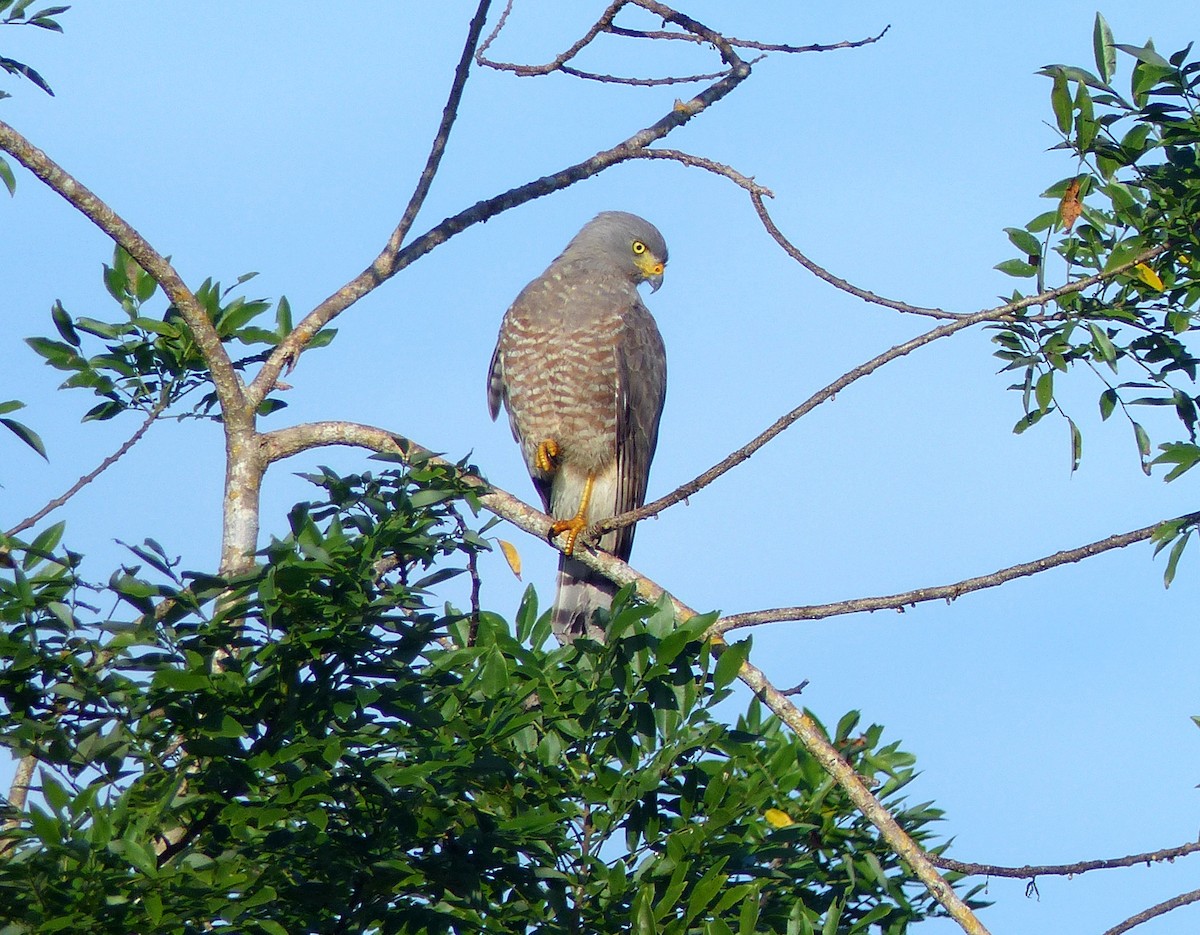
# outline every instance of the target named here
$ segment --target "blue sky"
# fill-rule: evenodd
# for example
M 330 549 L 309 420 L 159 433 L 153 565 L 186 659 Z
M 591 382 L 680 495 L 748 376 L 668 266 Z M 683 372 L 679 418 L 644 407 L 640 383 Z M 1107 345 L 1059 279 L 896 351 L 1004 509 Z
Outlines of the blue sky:
M 172 259 L 189 284 L 259 270 L 247 293 L 288 299 L 301 314 L 363 268 L 392 231 L 427 154 L 472 4 L 160 4 L 130 0 L 120 5 L 82 2 L 62 17 L 65 36 L 8 28 L 0 52 L 37 66 L 58 96 L 6 82 L 0 114 L 102 197 Z M 1171 590 L 1145 544 L 945 605 L 757 630 L 753 657 L 781 687 L 810 680 L 801 701 L 829 725 L 854 707 L 917 755 L 923 772 L 911 795 L 944 807 L 959 859 L 1022 864 L 1114 856 L 1182 843 L 1198 833 L 1200 758 L 1195 672 L 1200 565 L 1188 554 Z M 991 268 L 1013 254 L 1003 231 L 1047 209 L 1039 192 L 1073 170 L 1050 127 L 1049 82 L 1034 72 L 1051 61 L 1090 66 L 1093 6 L 1075 2 L 986 4 L 830 3 L 732 5 L 713 1 L 683 5 L 695 18 L 740 37 L 792 43 L 835 42 L 891 31 L 875 46 L 818 55 L 770 55 L 743 86 L 665 144 L 728 163 L 776 192 L 770 207 L 783 230 L 818 263 L 879 294 L 964 312 L 986 307 L 1015 283 Z M 723 180 L 667 163 L 631 163 L 463 233 L 341 316 L 334 345 L 303 357 L 277 425 L 332 418 L 382 425 L 457 459 L 468 453 L 494 483 L 530 500 L 534 494 L 506 425 L 488 420 L 483 383 L 501 314 L 514 296 L 597 210 L 630 209 L 657 223 L 672 249 L 664 288 L 648 299 L 669 348 L 669 391 L 650 489 L 654 497 L 695 476 L 841 373 L 930 325 L 843 296 L 790 261 L 762 231 L 743 193 Z M 1010 432 L 1021 411 L 982 331 L 935 344 L 847 389 L 728 476 L 640 529 L 633 564 L 695 608 L 730 612 L 886 593 L 977 575 L 1197 508 L 1192 474 L 1171 485 L 1141 476 L 1128 426 L 1098 421 L 1095 386 L 1078 373 L 1064 391 L 1085 436 L 1082 468 L 1071 476 L 1066 429 L 1051 419 L 1019 438 Z M 27 173 L 19 173 L 18 197 L 0 202 L 0 399 L 25 399 L 23 418 L 47 440 L 50 464 L 10 444 L 0 476 L 0 526 L 19 520 L 114 449 L 134 428 L 133 418 L 79 427 L 90 398 L 53 392 L 59 380 L 19 339 L 52 331 L 47 311 L 56 298 L 75 316 L 111 313 L 98 276 L 112 245 Z M 653 122 L 690 88 L 632 89 L 480 71 L 471 79 L 445 162 L 416 232 L 487 196 L 577 161 Z M 65 510 L 70 546 L 94 557 L 96 574 L 123 556 L 113 542 L 153 536 L 195 568 L 215 565 L 219 541 L 221 438 L 212 425 L 163 425 Z M 1187 862 L 1039 882 L 1040 899 L 1026 899 L 1022 882 L 993 881 L 985 920 L 994 932 L 1097 932 L 1194 884 Z M 494 55 L 543 62 L 575 39 L 602 4 L 519 3 Z M 1121 1 L 1102 8 L 1119 40 L 1175 51 L 1196 36 L 1195 0 Z M 348 472 L 369 466 L 360 452 L 330 451 L 279 466 L 265 489 L 264 530 L 283 529 L 286 506 L 310 493 L 291 473 L 322 462 Z M 608 38 L 580 64 L 630 73 L 660 72 L 659 48 Z M 485 568 L 485 602 L 510 614 L 522 590 L 496 554 Z M 555 556 L 536 541 L 513 531 L 530 581 L 549 599 Z M 670 48 L 669 65 L 691 72 L 716 68 L 711 52 Z M 1196 930 L 1194 907 L 1142 927 L 1148 935 Z M 929 922 L 922 932 L 953 932 L 951 922 Z

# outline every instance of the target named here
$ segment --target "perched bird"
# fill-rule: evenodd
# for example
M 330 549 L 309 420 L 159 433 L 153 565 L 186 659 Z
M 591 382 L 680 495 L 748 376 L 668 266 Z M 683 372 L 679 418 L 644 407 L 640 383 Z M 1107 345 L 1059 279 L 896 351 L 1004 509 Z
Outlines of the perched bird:
M 494 420 L 502 403 L 546 512 L 555 519 L 550 536 L 564 536 L 552 621 L 553 633 L 565 642 L 583 634 L 602 641 L 603 631 L 595 611 L 609 608 L 617 587 L 571 556 L 580 533 L 593 523 L 643 505 L 665 396 L 666 360 L 662 338 L 636 287 L 644 281 L 657 291 L 669 255 L 663 237 L 653 225 L 633 213 L 602 212 L 584 226 L 546 270 L 523 289 L 504 316 L 488 377 L 488 406 Z M 601 536 L 598 546 L 627 561 L 635 530 L 628 526 Z

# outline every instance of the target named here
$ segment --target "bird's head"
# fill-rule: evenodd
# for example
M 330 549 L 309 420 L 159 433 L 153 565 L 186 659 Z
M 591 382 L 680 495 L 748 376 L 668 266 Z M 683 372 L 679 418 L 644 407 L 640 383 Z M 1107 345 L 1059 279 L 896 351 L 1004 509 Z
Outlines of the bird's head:
M 634 283 L 648 282 L 654 292 L 661 286 L 665 267 L 668 260 L 668 251 L 664 239 L 656 227 L 639 216 L 627 212 L 610 211 L 600 213 L 581 230 L 568 246 L 566 254 L 586 255 L 590 258 L 614 265 Z

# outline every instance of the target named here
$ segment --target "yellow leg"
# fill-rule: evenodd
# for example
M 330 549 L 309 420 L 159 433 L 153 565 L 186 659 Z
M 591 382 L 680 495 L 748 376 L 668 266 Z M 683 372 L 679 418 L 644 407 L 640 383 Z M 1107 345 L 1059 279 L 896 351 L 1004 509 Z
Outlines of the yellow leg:
M 557 469 L 557 461 L 559 454 L 559 447 L 555 439 L 547 439 L 539 444 L 535 454 L 535 463 L 537 468 L 544 473 L 551 474 Z
M 554 521 L 551 526 L 550 537 L 552 538 L 565 532 L 567 536 L 564 551 L 567 556 L 572 555 L 578 536 L 586 529 L 588 524 L 586 518 L 594 483 L 594 475 L 589 473 L 586 480 L 577 514 L 571 519 Z

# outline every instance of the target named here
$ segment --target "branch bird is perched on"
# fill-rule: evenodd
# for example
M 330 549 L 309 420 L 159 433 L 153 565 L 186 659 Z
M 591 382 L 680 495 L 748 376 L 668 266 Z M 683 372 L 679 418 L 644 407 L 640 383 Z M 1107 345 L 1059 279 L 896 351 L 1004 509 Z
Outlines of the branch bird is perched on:
M 636 287 L 643 281 L 658 289 L 668 256 L 664 239 L 651 223 L 625 212 L 603 212 L 583 227 L 546 271 L 523 289 L 505 315 L 488 375 L 488 402 L 493 419 L 503 404 L 544 508 L 555 520 L 551 535 L 564 537 L 551 627 L 564 642 L 584 634 L 603 640 L 603 632 L 595 612 L 609 608 L 617 587 L 571 556 L 580 533 L 593 523 L 643 505 L 666 390 L 666 360 L 662 338 Z M 630 526 L 603 535 L 598 545 L 627 561 L 635 530 Z

